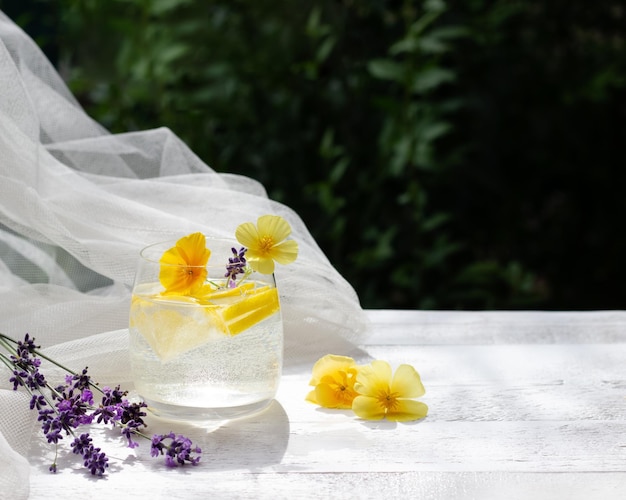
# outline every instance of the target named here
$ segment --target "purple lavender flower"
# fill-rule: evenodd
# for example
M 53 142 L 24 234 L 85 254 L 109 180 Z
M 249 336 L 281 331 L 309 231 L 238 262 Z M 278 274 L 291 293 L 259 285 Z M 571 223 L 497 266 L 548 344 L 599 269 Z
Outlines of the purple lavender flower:
M 13 372 L 13 377 L 12 377 L 8 380 L 13 383 L 13 390 L 16 391 L 19 386 L 24 386 L 26 385 L 24 381 L 28 376 L 27 372 L 23 370 L 14 369 Z
M 83 402 L 89 405 L 93 405 L 94 402 L 93 395 L 92 391 L 88 389 L 83 389 L 80 397 L 82 402 Z
M 105 424 L 118 422 L 122 419 L 124 412 L 123 404 L 125 392 L 121 391 L 118 385 L 115 389 L 104 387 L 102 400 L 100 406 L 93 413 L 94 418 L 98 417 L 96 422 Z
M 183 465 L 187 462 L 194 466 L 199 463 L 201 457 L 192 457 L 191 454 L 194 453 L 200 454 L 202 450 L 198 447 L 193 447 L 191 440 L 181 435 L 175 435 L 172 431 L 168 434 L 164 435 L 154 434 L 151 440 L 151 456 L 156 457 L 160 455 L 165 455 L 165 462 L 168 467 L 176 467 L 180 464 Z M 166 438 L 170 440 L 169 445 L 165 443 Z
M 28 355 L 34 353 L 36 349 L 38 349 L 42 346 L 35 345 L 33 337 L 32 340 L 27 332 L 25 335 L 24 341 L 18 341 L 16 350 L 19 357 L 28 357 Z
M 31 398 L 30 405 L 30 409 L 32 410 L 36 408 L 40 410 L 45 406 L 47 405 L 46 401 L 44 396 L 40 394 L 39 395 L 33 394 Z
M 58 443 L 58 441 L 62 439 L 62 425 L 57 419 L 53 419 L 45 423 L 44 425 L 46 429 L 45 433 L 48 443 Z
M 125 424 L 133 422 L 136 427 L 145 426 L 143 419 L 147 414 L 143 409 L 148 407 L 145 402 L 131 403 L 124 399 L 121 405 L 123 412 L 122 411 L 121 423 Z
M 51 416 L 55 414 L 54 410 L 47 408 L 42 408 L 44 409 L 40 409 L 38 413 L 39 413 L 38 421 L 40 421 L 45 422 L 50 420 L 54 417 Z
M 112 389 L 109 387 L 103 387 L 103 393 L 102 404 L 106 406 L 113 406 L 123 402 L 124 398 L 127 394 L 127 392 L 121 390 L 119 385 Z
M 29 373 L 26 378 L 25 385 L 31 389 L 36 390 L 41 387 L 45 387 L 46 383 L 45 377 L 38 371 L 37 367 L 33 372 Z
M 34 343 L 34 339 L 30 339 L 28 334 L 26 334 L 24 342 L 18 341 L 16 344 L 15 354 L 10 356 L 10 360 L 14 365 L 13 376 L 9 380 L 13 385 L 13 390 L 16 390 L 20 386 L 26 387 L 33 390 L 37 390 L 41 387 L 45 387 L 46 383 L 44 376 L 39 371 L 41 360 L 35 357 L 33 353 L 37 347 Z
M 135 435 L 138 430 L 143 424 L 136 422 L 132 420 L 127 422 L 125 426 L 121 429 L 122 434 L 127 438 L 128 442 L 128 447 L 132 449 L 138 447 L 139 443 L 133 440 L 133 435 Z
M 90 409 L 88 403 L 83 400 L 82 392 L 76 392 L 71 388 L 55 394 L 54 398 L 56 401 L 57 417 L 68 434 L 70 433 L 72 428 L 78 427 L 82 422 Z
M 83 457 L 85 467 L 89 469 L 92 475 L 102 476 L 105 470 L 108 466 L 108 459 L 101 449 L 93 446 L 92 439 L 88 433 L 84 433 L 75 438 L 71 445 L 73 454 L 79 454 Z
M 73 388 L 80 391 L 87 389 L 91 386 L 91 377 L 87 374 L 89 368 L 85 367 L 80 374 L 69 374 L 65 376 L 65 386 Z
M 103 424 L 115 423 L 121 419 L 120 410 L 117 405 L 113 405 L 103 406 L 102 405 L 94 411 L 93 416 L 96 419 L 97 423 L 105 423 Z
M 235 286 L 236 278 L 239 274 L 243 274 L 245 272 L 246 262 L 245 254 L 247 249 L 243 247 L 238 251 L 234 248 L 230 248 L 234 256 L 229 258 L 229 262 L 226 267 L 226 273 L 224 276 L 228 278 L 228 282 L 231 287 Z
M 105 453 L 101 452 L 101 449 L 92 445 L 83 450 L 84 466 L 89 469 L 92 475 L 102 476 L 104 474 L 105 470 L 109 466 L 108 462 L 108 458 Z
M 75 438 L 71 445 L 73 454 L 82 454 L 92 445 L 92 439 L 88 433 L 84 433 Z

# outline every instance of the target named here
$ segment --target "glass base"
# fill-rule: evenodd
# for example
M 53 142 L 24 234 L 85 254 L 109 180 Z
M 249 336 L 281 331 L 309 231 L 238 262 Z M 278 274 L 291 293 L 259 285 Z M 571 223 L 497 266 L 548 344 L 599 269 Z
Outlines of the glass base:
M 142 398 L 148 406 L 148 411 L 156 416 L 164 419 L 194 423 L 227 421 L 250 416 L 259 413 L 268 407 L 274 398 L 265 399 L 255 403 L 237 406 L 209 408 L 175 405 L 154 401 L 147 398 Z

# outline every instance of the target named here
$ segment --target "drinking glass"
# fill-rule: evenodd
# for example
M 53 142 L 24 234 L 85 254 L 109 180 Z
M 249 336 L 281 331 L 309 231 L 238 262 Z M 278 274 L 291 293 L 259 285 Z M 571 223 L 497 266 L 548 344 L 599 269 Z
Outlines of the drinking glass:
M 207 238 L 207 245 L 211 253 L 202 292 L 192 295 L 169 294 L 160 282 L 159 275 L 165 265 L 159 261 L 163 253 L 175 245 L 174 241 L 158 243 L 141 250 L 137 268 L 130 311 L 130 361 L 135 388 L 152 413 L 168 419 L 192 421 L 228 420 L 245 416 L 263 410 L 275 397 L 281 375 L 283 358 L 283 327 L 278 294 L 274 277 L 253 272 L 234 282 L 225 277 L 228 260 L 240 245 L 234 240 Z M 203 270 L 186 267 L 179 272 L 199 272 Z

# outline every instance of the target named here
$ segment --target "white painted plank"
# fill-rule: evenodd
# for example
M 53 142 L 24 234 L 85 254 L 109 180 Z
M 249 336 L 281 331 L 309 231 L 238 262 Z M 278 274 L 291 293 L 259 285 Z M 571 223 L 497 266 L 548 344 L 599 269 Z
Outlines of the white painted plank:
M 368 344 L 424 345 L 431 344 L 458 345 L 502 343 L 615 343 L 626 342 L 626 311 L 556 312 L 510 312 L 481 311 L 477 312 L 453 311 L 369 310 L 368 314 L 373 326 L 371 333 L 367 340 Z
M 519 473 L 477 472 L 467 473 L 413 472 L 389 474 L 354 473 L 316 474 L 294 472 L 289 474 L 263 473 L 241 473 L 215 474 L 205 478 L 196 478 L 193 471 L 184 475 L 176 471 L 169 471 L 149 481 L 138 480 L 137 473 L 112 475 L 105 481 L 93 481 L 88 484 L 89 498 L 110 498 L 112 492 L 119 492 L 117 498 L 184 499 L 195 498 L 240 499 L 322 499 L 341 498 L 350 499 L 425 498 L 431 500 L 540 500 L 544 499 L 591 500 L 623 500 L 626 484 L 626 473 Z M 60 474 L 46 483 L 31 483 L 31 499 L 66 500 L 82 493 L 66 487 L 68 478 Z

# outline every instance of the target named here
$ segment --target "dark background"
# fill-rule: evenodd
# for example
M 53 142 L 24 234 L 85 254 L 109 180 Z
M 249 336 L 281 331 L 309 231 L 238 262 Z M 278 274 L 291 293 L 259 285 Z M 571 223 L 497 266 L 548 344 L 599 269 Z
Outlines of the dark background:
M 57 68 L 88 113 L 114 133 L 168 126 L 215 170 L 247 175 L 263 182 L 271 197 L 296 209 L 338 270 L 353 284 L 366 308 L 479 309 L 623 309 L 626 304 L 624 258 L 626 245 L 621 224 L 626 214 L 624 156 L 626 112 L 626 7 L 623 1 L 591 2 L 587 0 L 466 1 L 148 0 L 0 0 L 0 8 L 33 37 Z

